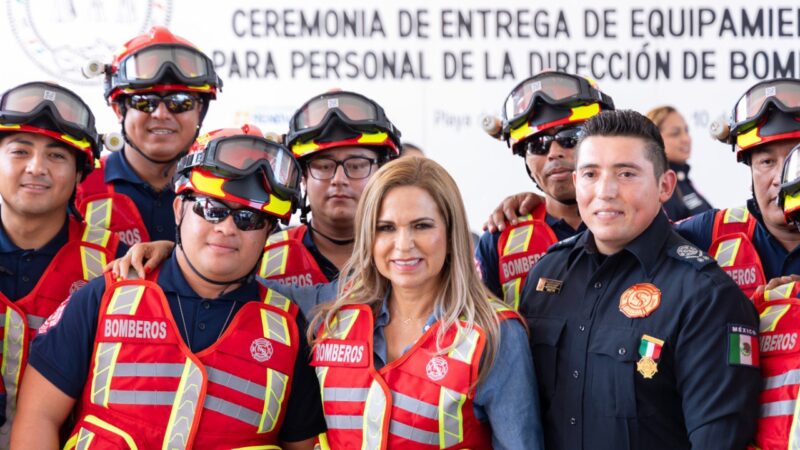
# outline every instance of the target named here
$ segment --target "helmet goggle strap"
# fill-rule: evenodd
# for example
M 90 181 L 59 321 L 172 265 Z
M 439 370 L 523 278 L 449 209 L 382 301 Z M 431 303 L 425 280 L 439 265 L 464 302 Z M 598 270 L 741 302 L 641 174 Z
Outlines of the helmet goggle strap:
M 189 86 L 197 86 L 210 85 L 221 88 L 222 83 L 214 70 L 212 61 L 204 54 L 196 49 L 190 47 L 170 44 L 149 46 L 126 57 L 120 62 L 116 72 L 112 76 L 114 80 L 113 85 L 127 87 L 142 88 L 158 84 L 167 84 L 169 80 Z
M 301 177 L 301 168 L 288 149 L 278 144 L 261 137 L 244 135 L 226 137 L 215 139 L 208 144 L 205 150 L 188 155 L 181 160 L 178 165 L 178 172 L 183 172 L 196 167 L 208 168 L 235 179 L 246 177 L 254 179 L 259 177 L 248 177 L 257 173 L 261 175 L 260 180 L 264 191 L 269 193 L 273 192 L 278 196 L 284 199 L 299 197 Z
M 582 77 L 558 72 L 544 72 L 523 81 L 512 90 L 504 103 L 503 118 L 507 129 L 517 127 L 532 115 L 537 113 L 538 105 L 569 106 L 585 103 L 599 103 L 609 109 L 613 109 L 613 100 L 598 89 L 595 84 Z

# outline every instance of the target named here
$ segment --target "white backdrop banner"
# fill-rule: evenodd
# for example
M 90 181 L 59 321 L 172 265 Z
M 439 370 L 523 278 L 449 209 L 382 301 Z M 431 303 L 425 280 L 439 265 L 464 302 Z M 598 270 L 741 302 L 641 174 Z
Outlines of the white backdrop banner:
M 747 168 L 737 164 L 729 146 L 711 140 L 707 131 L 710 121 L 729 112 L 735 101 L 751 85 L 764 78 L 800 76 L 800 5 L 795 1 L 650 1 L 622 2 L 609 0 L 548 2 L 507 0 L 415 1 L 355 1 L 225 0 L 5 0 L 0 23 L 1 90 L 32 80 L 54 80 L 76 90 L 93 106 L 101 132 L 119 129 L 114 116 L 102 98 L 102 81 L 83 79 L 80 68 L 91 59 L 107 62 L 125 41 L 155 25 L 167 25 L 175 33 L 195 43 L 212 58 L 224 82 L 223 92 L 212 106 L 205 123 L 206 130 L 252 122 L 269 131 L 285 132 L 290 114 L 310 97 L 334 87 L 361 92 L 382 104 L 391 120 L 402 130 L 404 140 L 420 145 L 429 155 L 449 169 L 460 185 L 473 228 L 479 228 L 489 211 L 507 194 L 534 189 L 520 158 L 514 157 L 504 143 L 492 139 L 481 130 L 479 120 L 485 113 L 497 114 L 506 95 L 517 82 L 548 67 L 592 77 L 619 107 L 643 111 L 664 104 L 674 105 L 687 118 L 693 139 L 693 177 L 699 190 L 717 207 L 740 205 L 751 195 Z

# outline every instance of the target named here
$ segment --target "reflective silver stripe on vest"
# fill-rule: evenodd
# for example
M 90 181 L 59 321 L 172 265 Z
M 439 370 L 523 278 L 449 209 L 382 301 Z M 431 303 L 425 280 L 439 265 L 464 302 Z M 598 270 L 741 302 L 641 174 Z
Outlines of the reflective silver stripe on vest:
M 134 285 L 118 286 L 113 295 L 108 310 L 108 314 L 124 314 L 131 315 L 135 313 L 134 308 L 138 299 L 144 294 L 144 286 Z
M 389 432 L 394 435 L 419 443 L 429 445 L 434 445 L 438 446 L 439 442 L 439 437 L 437 433 L 431 432 L 413 427 L 391 419 L 389 428 Z M 366 447 L 370 449 L 378 447 Z
M 273 234 L 269 236 L 267 240 L 266 245 L 271 245 L 280 242 L 288 240 L 289 236 L 288 231 L 284 230 Z
M 767 403 L 761 405 L 760 416 L 765 417 L 781 416 L 792 415 L 794 412 L 795 404 L 795 400 L 786 400 L 784 401 L 779 401 Z
M 438 412 L 437 405 L 433 405 L 409 396 L 396 392 L 392 391 L 393 406 L 430 419 L 437 420 L 438 418 Z
M 276 308 L 284 311 L 288 311 L 291 303 L 289 299 L 284 296 L 276 291 L 269 289 L 267 294 L 264 300 L 265 304 L 272 306 Z
M 103 269 L 105 265 L 105 255 L 102 251 L 92 248 L 81 246 L 80 249 L 82 257 L 81 259 L 83 263 L 84 275 L 87 280 L 91 280 L 99 276 L 103 273 Z
M 800 369 L 794 369 L 781 374 L 776 376 L 768 377 L 764 379 L 764 385 L 763 389 L 772 389 L 781 387 L 789 385 L 795 385 L 800 384 Z
M 116 359 L 119 343 L 99 343 L 96 352 L 94 373 L 92 382 L 91 401 L 97 405 L 106 406 L 112 375 L 113 366 Z
M 791 305 L 770 305 L 765 308 L 759 320 L 759 330 L 761 333 L 774 331 L 777 319 L 789 309 Z
M 387 399 L 381 387 L 377 381 L 373 380 L 368 393 L 364 408 L 362 431 L 363 429 L 362 449 L 381 449 L 383 433 L 382 434 L 383 421 L 386 413 Z
M 4 319 L 4 331 L 2 363 L 1 366 L 3 380 L 7 394 L 6 411 L 6 416 L 8 419 L 2 430 L 10 433 L 10 423 L 15 414 L 20 373 L 22 365 L 25 333 L 27 332 L 25 326 L 25 321 L 21 315 L 16 311 L 9 307 L 6 311 Z M 8 436 L 5 433 L 4 439 Z
M 173 377 L 177 378 L 181 376 L 184 369 L 184 364 L 178 363 L 118 363 L 113 374 L 118 377 Z
M 252 397 L 258 400 L 263 401 L 265 397 L 265 393 L 266 387 L 260 384 L 237 376 L 219 369 L 210 366 L 206 368 L 210 382 L 218 384 Z
M 274 369 L 267 369 L 267 376 L 268 386 L 266 390 L 267 398 L 258 428 L 258 433 L 264 433 L 272 431 L 277 424 L 279 419 L 289 377 L 286 375 Z
M 463 421 L 462 408 L 467 396 L 455 391 L 442 387 L 440 393 L 440 405 L 439 414 L 440 440 L 439 444 L 443 448 L 451 447 L 463 441 Z
M 529 239 L 533 232 L 533 225 L 527 225 L 523 227 L 518 227 L 511 230 L 510 235 L 503 253 L 505 255 L 509 255 L 524 252 L 526 249 Z
M 735 207 L 727 210 L 724 219 L 724 223 L 745 223 L 747 220 L 749 212 L 745 207 Z
M 503 295 L 503 300 L 510 305 L 514 305 L 516 309 L 518 306 L 518 289 L 521 284 L 522 280 L 521 278 L 516 278 L 507 282 L 502 285 Z
M 263 256 L 263 260 L 260 273 L 262 277 L 267 278 L 285 274 L 286 263 L 288 252 L 288 245 L 283 245 L 278 247 L 272 248 L 266 251 Z
M 261 313 L 264 320 L 264 327 L 265 337 L 288 346 L 291 345 L 288 326 L 287 325 L 285 316 L 273 311 L 262 309 Z
M 336 319 L 332 327 L 332 339 L 344 339 L 350 331 L 350 329 L 358 316 L 359 310 L 345 310 L 337 313 L 335 317 Z
M 363 423 L 363 416 L 357 415 L 325 415 L 326 424 L 328 429 L 351 430 L 361 430 Z
M 465 328 L 459 326 L 456 337 L 456 340 L 460 340 L 452 350 L 447 354 L 450 358 L 469 364 L 470 363 L 478 341 L 479 335 L 476 329 L 471 329 L 468 335 L 464 336 Z
M 176 396 L 175 392 L 169 391 L 145 391 L 123 390 L 110 390 L 108 404 L 129 405 L 172 405 Z
M 192 433 L 192 428 L 195 416 L 199 413 L 201 392 L 203 388 L 204 378 L 201 369 L 191 359 L 187 358 L 181 378 L 172 406 L 163 444 L 163 449 L 186 449 L 188 445 L 188 440 Z
M 738 247 L 741 240 L 741 238 L 735 238 L 722 241 L 719 245 L 715 257 L 720 267 L 729 267 L 733 265 Z
M 34 330 L 38 330 L 45 321 L 47 319 L 44 317 L 36 316 L 31 314 L 27 314 L 26 316 L 28 327 L 29 327 Z
M 99 200 L 90 201 L 87 205 L 86 212 L 86 217 L 85 219 L 88 224 L 92 226 L 106 229 L 110 228 L 109 225 L 111 203 L 111 199 L 101 199 Z
M 327 401 L 365 402 L 369 391 L 369 388 L 350 388 L 326 387 L 323 390 L 323 398 Z
M 765 293 L 765 299 L 769 301 L 781 299 L 788 299 L 794 287 L 794 282 L 790 282 L 779 286 L 773 289 L 767 290 Z
M 91 431 L 82 427 L 79 431 L 77 440 L 75 448 L 77 450 L 87 450 L 91 444 L 91 442 L 96 434 Z
M 260 422 L 261 414 L 248 408 L 235 404 L 215 396 L 207 395 L 204 404 L 205 408 L 210 410 L 251 425 L 254 427 L 258 427 Z
M 85 242 L 91 243 L 99 246 L 104 247 L 110 234 L 108 230 L 89 225 L 85 231 L 83 237 Z

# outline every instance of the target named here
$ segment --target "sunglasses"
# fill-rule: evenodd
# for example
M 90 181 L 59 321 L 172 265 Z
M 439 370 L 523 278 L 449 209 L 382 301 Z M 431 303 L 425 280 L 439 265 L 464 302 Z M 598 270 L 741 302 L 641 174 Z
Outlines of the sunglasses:
M 235 226 L 242 231 L 250 231 L 263 229 L 270 221 L 267 214 L 246 208 L 238 209 L 234 209 L 217 200 L 206 197 L 197 197 L 187 196 L 186 199 L 194 202 L 192 208 L 193 212 L 208 222 L 214 224 L 218 224 L 225 220 L 228 216 L 232 216 Z
M 566 149 L 571 149 L 576 146 L 582 132 L 582 127 L 576 127 L 565 129 L 558 132 L 554 135 L 549 135 L 545 134 L 533 137 L 527 140 L 523 145 L 527 154 L 540 156 L 547 155 L 553 142 L 557 142 L 560 146 Z
M 136 94 L 130 95 L 127 102 L 130 107 L 139 111 L 147 113 L 151 113 L 155 111 L 162 102 L 171 113 L 181 113 L 192 110 L 202 101 L 195 96 L 181 92 L 177 92 L 161 96 L 154 94 Z

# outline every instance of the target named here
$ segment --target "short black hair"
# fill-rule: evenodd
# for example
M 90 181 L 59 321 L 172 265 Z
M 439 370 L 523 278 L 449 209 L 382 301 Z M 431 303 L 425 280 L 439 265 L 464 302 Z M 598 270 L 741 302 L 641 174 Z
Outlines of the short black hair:
M 645 142 L 645 155 L 653 165 L 656 178 L 660 177 L 667 169 L 668 165 L 662 137 L 658 127 L 649 119 L 643 115 L 633 110 L 617 110 L 613 111 L 606 111 L 594 116 L 584 123 L 583 131 L 576 147 L 578 150 L 584 140 L 593 136 L 611 137 L 615 136 L 639 138 Z

